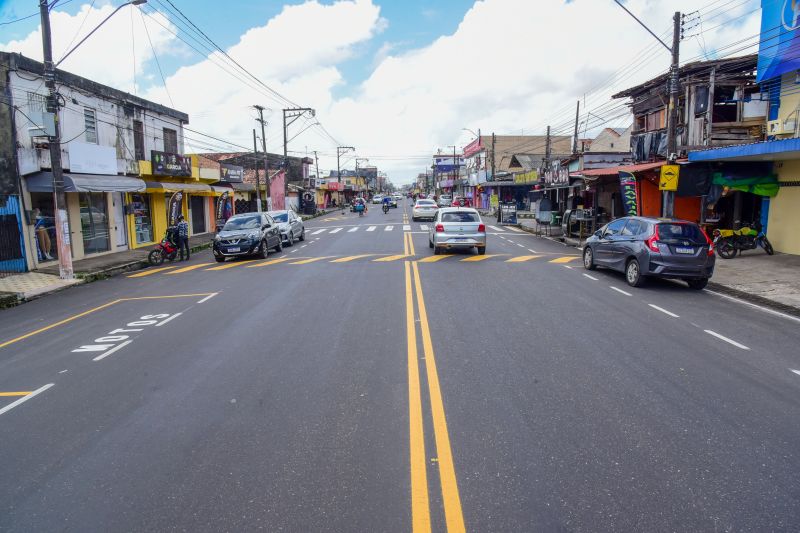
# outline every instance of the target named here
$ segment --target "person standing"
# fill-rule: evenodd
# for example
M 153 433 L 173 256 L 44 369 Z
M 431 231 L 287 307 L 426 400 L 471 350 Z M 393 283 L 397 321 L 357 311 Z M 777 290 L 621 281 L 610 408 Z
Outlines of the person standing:
M 185 260 L 188 261 L 190 256 L 189 243 L 188 245 L 189 237 L 188 235 L 189 229 L 188 223 L 184 219 L 183 215 L 178 215 L 177 234 L 177 242 L 180 253 L 180 260 L 184 261 L 184 248 L 185 250 L 186 256 Z

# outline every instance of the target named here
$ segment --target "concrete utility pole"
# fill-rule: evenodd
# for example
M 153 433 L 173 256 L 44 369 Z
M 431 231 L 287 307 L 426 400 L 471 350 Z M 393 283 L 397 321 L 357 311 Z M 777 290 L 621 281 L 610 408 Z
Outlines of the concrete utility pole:
M 262 205 L 260 187 L 260 183 L 258 171 L 258 162 L 257 139 L 256 131 L 257 130 L 253 129 L 254 155 L 255 176 L 256 184 L 256 198 L 257 212 L 262 212 Z M 267 172 L 265 168 L 265 179 L 268 179 Z
M 270 183 L 268 161 L 268 157 L 266 145 L 266 139 L 265 130 L 266 122 L 263 117 L 264 107 L 259 105 L 252 106 L 259 112 L 259 118 L 255 120 L 261 124 L 262 138 L 262 147 L 264 154 L 265 182 L 266 195 L 268 207 L 269 207 L 269 200 L 271 195 L 270 190 Z
M 674 162 L 677 158 L 678 147 L 677 146 L 677 130 L 676 126 L 678 118 L 677 111 L 677 107 L 679 95 L 679 53 L 681 26 L 681 12 L 675 12 L 673 18 L 673 45 L 671 51 L 672 59 L 670 68 L 669 95 L 669 103 L 667 119 L 668 162 Z M 664 191 L 662 202 L 662 210 L 665 217 L 670 217 L 674 216 L 674 205 L 675 191 Z
M 288 127 L 299 118 L 305 114 L 310 113 L 311 117 L 315 117 L 315 110 L 310 108 L 288 108 L 283 110 L 283 149 L 284 187 L 284 201 L 288 202 L 288 173 L 289 169 L 288 160 L 288 141 L 287 137 Z M 287 122 L 287 118 L 292 120 Z
M 577 155 L 578 138 L 579 122 L 579 118 L 580 100 L 578 100 L 576 106 L 576 111 L 575 124 L 574 133 L 573 146 L 572 151 L 573 155 Z
M 339 189 L 340 198 L 342 198 L 341 191 L 341 176 L 340 159 L 341 155 L 349 151 L 355 151 L 355 147 L 345 146 L 341 146 L 337 148 L 337 181 L 339 185 L 338 191 Z M 344 203 L 342 200 L 341 205 L 342 212 L 344 215 Z

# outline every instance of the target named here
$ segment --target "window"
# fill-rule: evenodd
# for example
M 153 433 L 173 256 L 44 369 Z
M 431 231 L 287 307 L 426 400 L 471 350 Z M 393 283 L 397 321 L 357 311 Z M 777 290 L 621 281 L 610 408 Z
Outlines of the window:
M 96 115 L 95 110 L 88 108 L 84 108 L 85 137 L 86 143 L 92 143 L 97 144 L 98 142 L 96 120 Z
M 178 153 L 177 136 L 176 130 L 171 129 L 167 128 L 163 128 L 163 133 L 164 151 L 168 153 Z
M 620 234 L 627 236 L 636 236 L 641 234 L 645 232 L 646 227 L 646 223 L 639 220 L 634 219 L 630 219 Z
M 603 235 L 605 237 L 619 235 L 628 219 L 618 219 L 608 224 L 605 229 Z
M 735 87 L 727 86 L 719 86 L 715 88 L 713 110 L 713 123 L 726 122 L 735 122 L 738 118 L 738 95 Z
M 443 213 L 442 218 L 442 222 L 453 222 L 457 223 L 470 222 L 479 222 L 478 216 L 476 213 L 464 212 L 449 212 L 447 213 Z
M 27 92 L 27 105 L 29 113 L 41 113 L 45 111 L 46 97 L 45 95 L 40 94 L 33 92 Z
M 665 242 L 672 243 L 677 241 L 686 240 L 690 241 L 696 244 L 706 244 L 706 239 L 698 225 L 687 223 L 659 223 L 658 230 L 659 240 Z
M 143 122 L 134 119 L 133 124 L 134 146 L 134 155 L 137 160 L 145 160 L 144 139 L 144 135 Z

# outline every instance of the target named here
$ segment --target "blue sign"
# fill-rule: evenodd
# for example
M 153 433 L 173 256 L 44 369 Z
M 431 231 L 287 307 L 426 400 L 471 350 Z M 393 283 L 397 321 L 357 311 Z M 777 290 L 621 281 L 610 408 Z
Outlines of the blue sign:
M 761 40 L 759 45 L 757 83 L 774 78 L 786 73 L 800 69 L 800 34 L 798 30 L 800 26 L 800 0 L 762 0 Z

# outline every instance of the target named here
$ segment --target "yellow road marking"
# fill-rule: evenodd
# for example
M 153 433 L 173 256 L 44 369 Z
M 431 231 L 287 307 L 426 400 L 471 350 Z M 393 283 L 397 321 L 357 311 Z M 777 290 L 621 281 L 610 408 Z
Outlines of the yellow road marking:
M 444 255 L 432 256 L 428 256 L 421 259 L 417 262 L 427 263 L 440 261 L 454 256 L 455 255 L 449 254 L 442 254 Z
M 238 267 L 250 263 L 254 262 L 256 260 L 246 260 L 244 261 L 235 261 L 222 264 L 222 265 L 206 269 L 208 271 L 218 271 Z
M 323 256 L 321 257 L 311 258 L 290 263 L 292 265 L 300 265 L 307 264 L 335 257 L 336 256 Z
M 64 324 L 68 323 L 72 321 L 87 315 L 106 308 L 118 303 L 126 301 L 157 299 L 180 298 L 190 297 L 207 296 L 215 293 L 200 293 L 198 294 L 186 294 L 176 295 L 154 296 L 134 297 L 120 298 L 80 313 L 73 315 L 62 320 L 38 329 L 0 343 L 0 348 L 2 348 Z
M 427 469 L 425 450 L 422 408 L 416 330 L 414 315 L 413 297 L 409 262 L 405 261 L 405 283 L 406 305 L 408 381 L 409 413 L 410 451 L 411 498 L 412 510 L 412 532 L 431 532 L 430 519 L 430 509 L 426 469 Z
M 510 254 L 487 254 L 483 255 L 477 255 L 465 258 L 460 261 L 464 262 L 477 262 L 486 260 L 495 257 L 504 256 Z
M 416 255 L 414 246 L 413 241 L 412 234 L 410 233 L 404 233 L 407 237 L 409 249 L 409 253 L 413 256 Z
M 283 257 L 281 258 L 277 258 L 275 259 L 258 262 L 255 264 L 247 265 L 247 268 L 255 268 L 267 266 L 284 262 L 295 259 L 301 259 L 297 257 Z
M 0 392 L 0 397 L 8 397 L 25 396 L 29 395 L 33 391 L 20 391 L 18 392 Z
M 398 260 L 410 257 L 412 257 L 411 255 L 407 254 L 397 254 L 399 255 L 394 255 L 380 258 L 371 260 L 374 262 L 389 262 Z
M 435 440 L 436 444 L 444 510 L 448 533 L 459 533 L 465 531 L 465 527 L 453 460 L 450 442 L 434 353 L 417 263 L 412 262 L 416 295 L 427 375 Z
M 551 263 L 567 263 L 576 260 L 580 259 L 580 257 L 576 256 L 564 256 L 548 261 Z
M 167 275 L 177 274 L 182 273 L 201 268 L 207 266 L 215 264 L 213 263 L 201 263 L 199 264 L 193 265 L 177 269 L 167 273 Z
M 538 258 L 543 257 L 540 255 L 522 255 L 524 256 L 520 256 L 514 257 L 505 261 L 506 262 L 511 263 L 524 262 L 532 260 Z
M 407 233 L 404 233 L 403 245 L 404 249 L 403 253 L 407 255 L 409 254 L 408 237 L 407 239 L 408 235 Z
M 176 268 L 175 266 L 166 266 L 168 267 L 152 268 L 148 269 L 138 273 L 126 276 L 126 277 L 131 278 L 137 278 L 151 275 L 160 272 Z
M 356 255 L 344 257 L 332 260 L 331 263 L 343 263 L 353 261 L 355 260 L 374 256 L 379 254 L 362 254 L 360 255 Z

